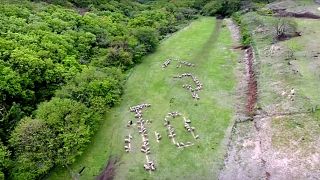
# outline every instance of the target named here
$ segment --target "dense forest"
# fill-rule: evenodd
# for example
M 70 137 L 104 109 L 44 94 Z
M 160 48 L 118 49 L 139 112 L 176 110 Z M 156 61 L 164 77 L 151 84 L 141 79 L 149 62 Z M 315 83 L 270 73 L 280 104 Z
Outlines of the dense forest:
M 217 1 L 201 0 L 161 0 L 157 1 L 147 0 L 66 0 L 26 1 L 0 0 L 0 141 L 0 179 L 38 179 L 44 176 L 54 167 L 73 163 L 78 155 L 82 154 L 93 135 L 109 109 L 120 102 L 124 84 L 129 70 L 141 61 L 142 57 L 155 50 L 160 40 L 180 29 L 191 20 L 197 18 L 199 14 L 208 15 L 218 15 L 226 16 L 239 9 L 240 0 Z

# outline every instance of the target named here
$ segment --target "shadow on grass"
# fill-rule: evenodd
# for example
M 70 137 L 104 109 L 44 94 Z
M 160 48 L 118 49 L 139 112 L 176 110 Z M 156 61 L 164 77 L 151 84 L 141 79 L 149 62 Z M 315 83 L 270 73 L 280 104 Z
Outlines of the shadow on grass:
M 222 19 L 218 19 L 217 18 L 215 27 L 213 31 L 208 39 L 208 41 L 204 44 L 199 52 L 194 58 L 196 60 L 203 58 L 201 59 L 207 59 L 209 57 L 209 53 L 211 52 L 215 45 L 215 43 L 217 40 L 219 36 L 223 21 Z

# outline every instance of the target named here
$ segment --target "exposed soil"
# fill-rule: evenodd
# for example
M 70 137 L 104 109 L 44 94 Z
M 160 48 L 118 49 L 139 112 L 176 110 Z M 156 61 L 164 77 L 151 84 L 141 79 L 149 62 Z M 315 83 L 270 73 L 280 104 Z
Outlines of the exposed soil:
M 282 17 L 293 17 L 298 18 L 315 19 L 320 19 L 320 16 L 307 11 L 303 12 L 289 12 L 285 10 L 287 9 L 272 9 L 272 10 L 275 14 L 275 16 Z
M 110 157 L 107 165 L 103 172 L 97 177 L 97 180 L 113 180 L 115 175 L 116 164 L 118 163 L 118 158 L 112 157 L 111 158 Z
M 266 179 L 271 175 L 265 171 L 265 160 L 262 159 L 261 145 L 262 143 L 258 132 L 259 128 L 257 122 L 253 121 L 255 110 L 255 106 L 257 99 L 257 83 L 254 70 L 254 53 L 252 47 L 249 47 L 244 50 L 244 58 L 239 59 L 239 67 L 237 72 L 239 81 L 237 91 L 237 95 L 239 96 L 236 101 L 236 105 L 237 111 L 231 134 L 229 138 L 228 148 L 228 152 L 225 159 L 225 164 L 223 170 L 220 172 L 219 179 L 226 180 L 236 179 L 240 180 L 251 179 Z M 234 23 L 229 23 L 229 28 L 232 33 L 239 33 L 238 27 Z M 234 41 L 238 44 L 240 35 L 233 35 Z
M 254 60 L 254 56 L 252 47 L 250 47 L 245 50 L 245 56 L 246 72 L 248 88 L 247 91 L 247 96 L 246 111 L 247 115 L 252 117 L 254 115 L 255 107 L 257 99 L 257 83 L 255 75 L 253 62 Z

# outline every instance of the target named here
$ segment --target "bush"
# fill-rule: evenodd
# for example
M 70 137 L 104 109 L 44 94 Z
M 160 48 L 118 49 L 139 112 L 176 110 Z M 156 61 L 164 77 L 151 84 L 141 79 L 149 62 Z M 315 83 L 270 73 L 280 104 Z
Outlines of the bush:
M 211 16 L 213 16 L 219 13 L 220 13 L 221 9 L 222 9 L 223 5 L 222 1 L 212 1 L 208 3 L 203 7 L 204 8 L 202 10 L 203 14 Z
M 241 15 L 241 13 L 239 12 L 237 12 L 232 15 L 233 22 L 234 21 L 239 26 L 240 30 L 241 38 L 241 42 L 243 46 L 250 46 L 252 42 L 253 42 L 251 33 L 250 32 L 249 28 L 247 24 L 243 22 Z
M 155 29 L 148 27 L 140 27 L 133 29 L 132 33 L 138 40 L 141 44 L 143 44 L 146 49 L 146 52 L 151 52 L 155 51 L 157 44 L 158 46 L 159 40 L 159 35 Z
M 273 11 L 271 9 L 267 8 L 259 8 L 257 11 L 258 14 L 264 16 L 269 16 L 273 15 Z
M 242 45 L 246 46 L 250 46 L 252 42 L 252 37 L 250 31 L 247 26 L 242 26 L 240 29 L 241 37 L 241 41 Z
M 54 165 L 55 152 L 58 147 L 55 141 L 55 136 L 46 124 L 44 120 L 35 119 L 29 118 L 24 118 L 14 130 L 11 136 L 10 142 L 11 146 L 15 149 L 15 166 L 13 167 L 12 176 L 13 179 L 36 179 L 39 175 L 47 173 Z
M 5 179 L 5 176 L 3 171 L 7 169 L 9 167 L 10 163 L 10 158 L 9 160 L 10 153 L 7 148 L 7 147 L 3 145 L 1 141 L 0 142 L 0 180 Z
M 36 118 L 34 119 L 29 117 L 22 120 L 11 135 L 10 144 L 15 150 L 15 165 L 13 169 L 12 176 L 15 179 L 36 179 L 47 173 L 54 165 L 65 165 L 73 163 L 76 157 L 82 154 L 86 146 L 96 129 L 100 119 L 103 119 L 95 111 L 88 108 L 85 105 L 75 101 L 68 99 L 53 98 L 50 102 L 41 103 L 36 112 Z
M 271 26 L 272 24 L 273 31 L 274 31 L 273 35 L 276 40 L 279 40 L 288 38 L 301 35 L 297 32 L 297 26 L 298 26 L 296 22 L 293 18 L 289 18 L 283 17 L 282 18 L 278 18 L 273 20 Z
M 90 67 L 85 69 L 80 73 L 72 80 L 56 92 L 56 97 L 67 98 L 80 102 L 84 104 L 88 107 L 93 109 L 99 112 L 105 112 L 106 109 L 112 107 L 120 101 L 120 97 L 122 92 L 123 83 L 124 79 L 121 71 L 115 68 L 106 68 L 102 69 L 100 68 Z
M 128 66 L 129 67 L 133 65 L 132 57 L 132 55 L 131 53 L 127 51 L 122 48 L 121 48 L 112 47 L 108 48 L 108 53 L 106 58 L 107 66 L 119 66 L 124 68 L 125 70 Z
M 209 2 L 203 7 L 202 12 L 203 14 L 211 16 L 218 15 L 225 17 L 223 16 L 229 16 L 233 14 L 235 12 L 239 10 L 241 5 L 240 0 L 214 0 Z
M 60 165 L 69 164 L 74 162 L 76 156 L 80 155 L 83 151 L 86 144 L 90 141 L 90 137 L 95 131 L 99 122 L 102 118 L 92 109 L 87 108 L 84 104 L 68 99 L 53 98 L 52 100 L 41 104 L 36 111 L 36 118 L 39 119 L 44 120 L 46 124 L 49 128 L 55 135 L 55 139 L 58 145 L 58 149 L 56 149 L 56 157 L 55 162 Z

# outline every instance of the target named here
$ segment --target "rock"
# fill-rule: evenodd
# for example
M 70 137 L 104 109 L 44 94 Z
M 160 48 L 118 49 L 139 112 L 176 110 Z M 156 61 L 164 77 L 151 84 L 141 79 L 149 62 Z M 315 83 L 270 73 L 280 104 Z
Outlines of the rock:
M 254 119 L 252 117 L 246 116 L 241 116 L 236 119 L 237 122 L 242 122 L 251 121 Z

